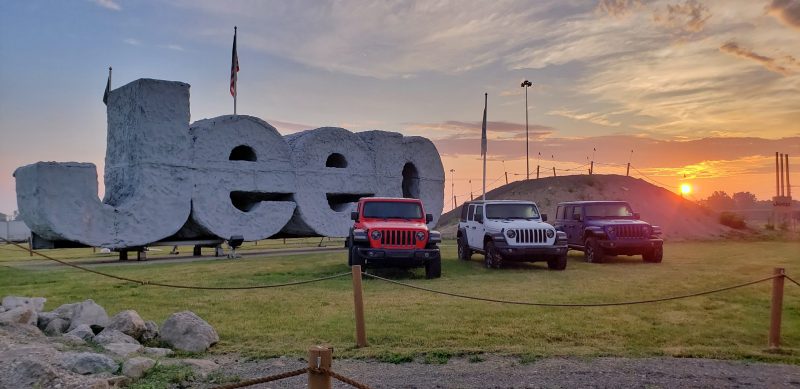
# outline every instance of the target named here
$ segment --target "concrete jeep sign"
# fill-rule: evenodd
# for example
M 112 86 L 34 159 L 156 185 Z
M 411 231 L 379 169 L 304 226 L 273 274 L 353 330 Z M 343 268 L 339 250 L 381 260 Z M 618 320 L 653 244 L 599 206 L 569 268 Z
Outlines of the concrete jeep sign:
M 440 157 L 434 145 L 426 138 L 381 131 L 354 133 L 341 128 L 325 127 L 285 136 L 259 118 L 243 115 L 218 117 L 190 123 L 188 83 L 140 79 L 110 92 L 107 109 L 108 130 L 105 164 L 105 198 L 99 199 L 96 167 L 90 163 L 40 162 L 18 168 L 15 172 L 18 205 L 21 217 L 38 238 L 119 249 L 144 246 L 162 240 L 187 240 L 203 238 L 226 238 L 240 234 L 248 241 L 278 236 L 316 236 L 345 237 L 349 231 L 351 209 L 361 196 L 411 197 L 421 199 L 436 223 L 443 209 L 444 173 Z

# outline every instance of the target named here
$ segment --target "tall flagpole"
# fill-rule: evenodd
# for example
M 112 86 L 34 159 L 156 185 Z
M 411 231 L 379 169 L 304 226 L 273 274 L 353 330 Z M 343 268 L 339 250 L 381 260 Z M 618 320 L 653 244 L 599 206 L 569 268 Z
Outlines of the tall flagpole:
M 237 115 L 237 106 L 238 86 L 237 88 L 238 80 L 238 54 L 236 51 L 237 26 L 235 26 L 234 29 L 235 30 L 234 37 L 234 49 L 233 47 L 235 60 L 236 61 L 235 68 L 236 73 L 234 79 L 234 115 Z
M 485 105 L 483 125 L 483 140 L 482 138 L 483 146 L 483 200 L 486 201 L 486 154 L 488 153 L 486 128 L 487 124 L 487 117 L 488 97 L 488 93 L 485 93 Z

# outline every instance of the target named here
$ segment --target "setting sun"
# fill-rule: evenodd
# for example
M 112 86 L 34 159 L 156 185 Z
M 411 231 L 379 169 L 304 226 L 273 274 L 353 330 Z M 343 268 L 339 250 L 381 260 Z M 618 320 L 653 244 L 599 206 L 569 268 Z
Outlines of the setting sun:
M 683 183 L 685 184 L 681 184 L 680 189 L 681 193 L 684 195 L 690 194 L 692 191 L 692 186 L 689 184 Z

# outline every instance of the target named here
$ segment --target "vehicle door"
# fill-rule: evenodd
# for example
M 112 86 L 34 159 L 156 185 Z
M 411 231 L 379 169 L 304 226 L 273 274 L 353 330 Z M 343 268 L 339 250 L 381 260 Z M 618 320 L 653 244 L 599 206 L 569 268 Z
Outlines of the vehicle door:
M 579 245 L 583 245 L 582 237 L 583 235 L 583 205 L 575 205 L 568 208 L 567 211 L 566 216 L 569 220 L 568 244 Z
M 483 222 L 484 208 L 484 204 L 475 204 L 473 209 L 470 210 L 469 219 L 469 224 L 470 228 L 467 230 L 469 246 L 476 249 L 482 250 L 483 248 L 484 227 Z

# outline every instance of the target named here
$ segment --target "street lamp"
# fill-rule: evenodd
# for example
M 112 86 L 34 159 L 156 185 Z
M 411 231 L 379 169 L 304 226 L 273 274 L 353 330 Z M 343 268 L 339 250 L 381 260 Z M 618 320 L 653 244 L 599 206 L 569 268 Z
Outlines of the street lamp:
M 530 179 L 529 154 L 529 146 L 528 123 L 528 87 L 530 87 L 534 84 L 527 80 L 525 80 L 521 83 L 521 87 L 525 87 L 525 103 L 526 125 L 526 179 Z
M 451 189 L 453 200 L 452 205 L 453 203 L 453 209 L 457 208 L 456 207 L 456 197 L 454 189 L 454 175 L 455 169 L 450 169 L 451 175 Z

